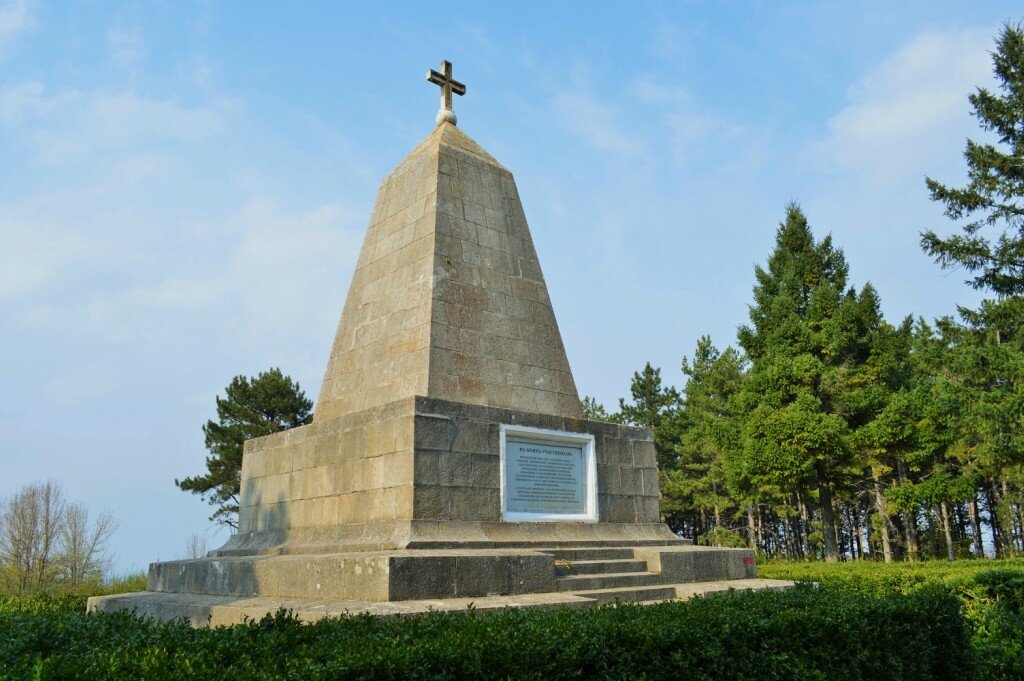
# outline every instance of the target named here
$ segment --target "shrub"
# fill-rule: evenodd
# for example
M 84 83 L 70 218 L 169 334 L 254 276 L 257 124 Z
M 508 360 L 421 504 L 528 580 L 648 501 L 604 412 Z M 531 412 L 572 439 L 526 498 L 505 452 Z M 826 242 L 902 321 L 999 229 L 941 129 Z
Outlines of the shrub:
M 961 603 L 946 589 L 922 589 L 910 595 L 888 594 L 869 595 L 839 588 L 802 586 L 786 592 L 730 593 L 689 602 L 582 609 L 508 610 L 491 613 L 440 613 L 408 618 L 345 617 L 304 625 L 283 613 L 231 628 L 193 629 L 182 622 L 158 623 L 124 613 L 85 615 L 71 599 L 0 600 L 0 676 L 67 679 L 218 678 L 237 673 L 245 678 L 404 679 L 483 678 L 534 679 L 782 679 L 923 679 L 962 678 L 970 672 L 969 634 Z

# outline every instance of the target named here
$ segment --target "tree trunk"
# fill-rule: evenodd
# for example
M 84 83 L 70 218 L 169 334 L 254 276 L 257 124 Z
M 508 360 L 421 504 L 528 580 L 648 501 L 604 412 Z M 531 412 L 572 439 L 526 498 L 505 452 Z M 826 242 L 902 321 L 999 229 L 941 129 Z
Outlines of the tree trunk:
M 810 544 L 809 535 L 809 530 L 811 526 L 810 516 L 811 516 L 807 503 L 804 502 L 802 497 L 798 496 L 801 518 L 801 541 L 803 545 L 803 552 L 806 559 L 811 560 L 815 558 Z
M 918 560 L 920 552 L 917 529 L 917 508 L 902 514 L 904 519 L 904 528 L 906 539 L 908 557 L 908 561 L 913 562 Z M 896 467 L 898 479 L 902 482 L 906 479 L 906 467 L 904 461 L 897 461 Z
M 940 502 L 940 517 L 945 535 L 947 550 L 947 557 L 949 561 L 955 561 L 955 552 L 950 517 L 946 501 Z
M 981 531 L 980 513 L 977 494 L 968 502 L 968 511 L 972 529 L 975 558 L 984 558 L 985 556 Z
M 880 484 L 876 478 L 874 485 L 875 506 L 880 518 L 880 533 L 882 545 L 883 559 L 885 563 L 889 563 L 893 562 L 893 553 L 890 532 L 890 524 L 885 497 Z
M 853 526 L 856 537 L 856 546 L 859 559 L 864 559 L 865 551 L 862 522 L 862 515 L 857 503 L 853 503 L 851 507 L 853 519 Z
M 995 492 L 991 483 L 986 483 L 984 487 L 984 491 L 989 514 L 989 521 L 995 555 L 996 559 L 1004 557 L 1004 550 L 1002 538 L 1002 531 L 999 517 L 999 513 L 996 506 L 996 497 Z
M 1015 558 L 1017 553 L 1016 542 L 1016 534 L 1014 526 L 1014 515 L 1007 481 L 1003 480 L 1001 484 L 1001 501 L 1005 503 L 1005 523 L 1004 542 L 1008 549 L 1010 558 Z M 1009 536 L 1005 537 L 1007 532 Z
M 757 551 L 759 547 L 758 547 L 756 539 L 756 526 L 754 509 L 751 505 L 747 510 L 748 528 L 748 542 L 751 549 Z
M 839 553 L 836 535 L 836 525 L 832 501 L 832 492 L 830 486 L 821 472 L 819 466 L 819 475 L 818 486 L 823 528 L 823 546 L 825 561 L 829 563 L 839 562 Z

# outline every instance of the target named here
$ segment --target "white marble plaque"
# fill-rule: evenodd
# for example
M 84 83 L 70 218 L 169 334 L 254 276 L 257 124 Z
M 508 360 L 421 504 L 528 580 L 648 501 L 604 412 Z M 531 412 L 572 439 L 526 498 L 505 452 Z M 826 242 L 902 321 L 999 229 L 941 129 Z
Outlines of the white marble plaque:
M 593 522 L 597 520 L 596 505 L 596 470 L 593 435 L 545 430 L 516 426 L 503 426 L 501 433 L 502 512 L 504 520 L 523 521 L 564 521 Z
M 506 442 L 506 479 L 507 499 L 506 510 L 516 513 L 565 514 L 581 514 L 586 512 L 586 474 L 584 447 L 532 440 L 524 440 L 508 438 Z

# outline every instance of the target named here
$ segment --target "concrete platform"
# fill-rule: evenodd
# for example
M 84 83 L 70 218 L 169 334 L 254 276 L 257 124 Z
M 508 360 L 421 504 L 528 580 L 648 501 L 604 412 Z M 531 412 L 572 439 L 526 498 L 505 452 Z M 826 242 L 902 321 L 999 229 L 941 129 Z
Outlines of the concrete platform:
M 297 556 L 217 556 L 195 560 L 152 564 L 147 592 L 90 598 L 89 611 L 135 610 L 140 615 L 165 620 L 184 617 L 196 626 L 230 624 L 258 618 L 284 607 L 305 621 L 347 613 L 406 615 L 432 611 L 460 611 L 472 606 L 478 610 L 509 607 L 586 607 L 611 602 L 664 602 L 731 589 L 778 589 L 790 586 L 791 582 L 758 579 L 752 550 L 699 547 L 679 541 L 660 545 L 618 546 L 586 545 L 508 549 L 462 549 L 359 552 Z
M 674 600 L 687 600 L 699 595 L 707 595 L 733 590 L 780 590 L 792 586 L 792 582 L 757 578 L 672 585 L 643 590 L 628 587 L 596 591 L 539 593 L 510 596 L 488 596 L 476 598 L 432 599 L 387 602 L 373 601 L 346 601 L 252 597 L 237 597 L 144 592 L 89 598 L 88 612 L 108 612 L 132 608 L 140 616 L 164 620 L 185 618 L 194 626 L 218 626 L 236 624 L 259 618 L 283 608 L 291 611 L 302 621 L 314 621 L 327 617 L 364 613 L 383 616 L 412 616 L 431 612 L 488 611 L 512 607 L 591 607 L 616 601 L 623 602 L 658 603 Z

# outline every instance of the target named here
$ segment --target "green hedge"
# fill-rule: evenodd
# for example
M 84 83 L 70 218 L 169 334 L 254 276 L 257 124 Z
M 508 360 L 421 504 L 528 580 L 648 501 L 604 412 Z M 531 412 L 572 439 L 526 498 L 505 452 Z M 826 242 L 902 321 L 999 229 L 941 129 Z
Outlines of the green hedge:
M 239 678 L 250 679 L 443 679 L 448 678 L 559 679 L 961 679 L 971 674 L 970 633 L 962 604 L 947 588 L 919 589 L 910 594 L 870 594 L 843 588 L 803 586 L 783 593 L 729 594 L 691 601 L 647 606 L 631 605 L 598 609 L 508 610 L 485 614 L 436 614 L 407 618 L 347 617 L 304 626 L 283 614 L 231 628 L 193 629 L 181 623 L 154 623 L 123 614 L 85 616 L 74 596 L 0 600 L 0 678 L 81 679 Z
M 827 565 L 820 563 L 769 563 L 759 566 L 759 574 L 764 577 L 809 581 L 821 584 L 825 588 L 874 596 L 885 595 L 910 595 L 940 588 L 956 596 L 964 604 L 965 616 L 970 631 L 976 677 L 988 681 L 1024 679 L 1024 559 L 1009 560 L 964 560 L 953 562 L 940 561 L 885 564 L 866 562 Z

